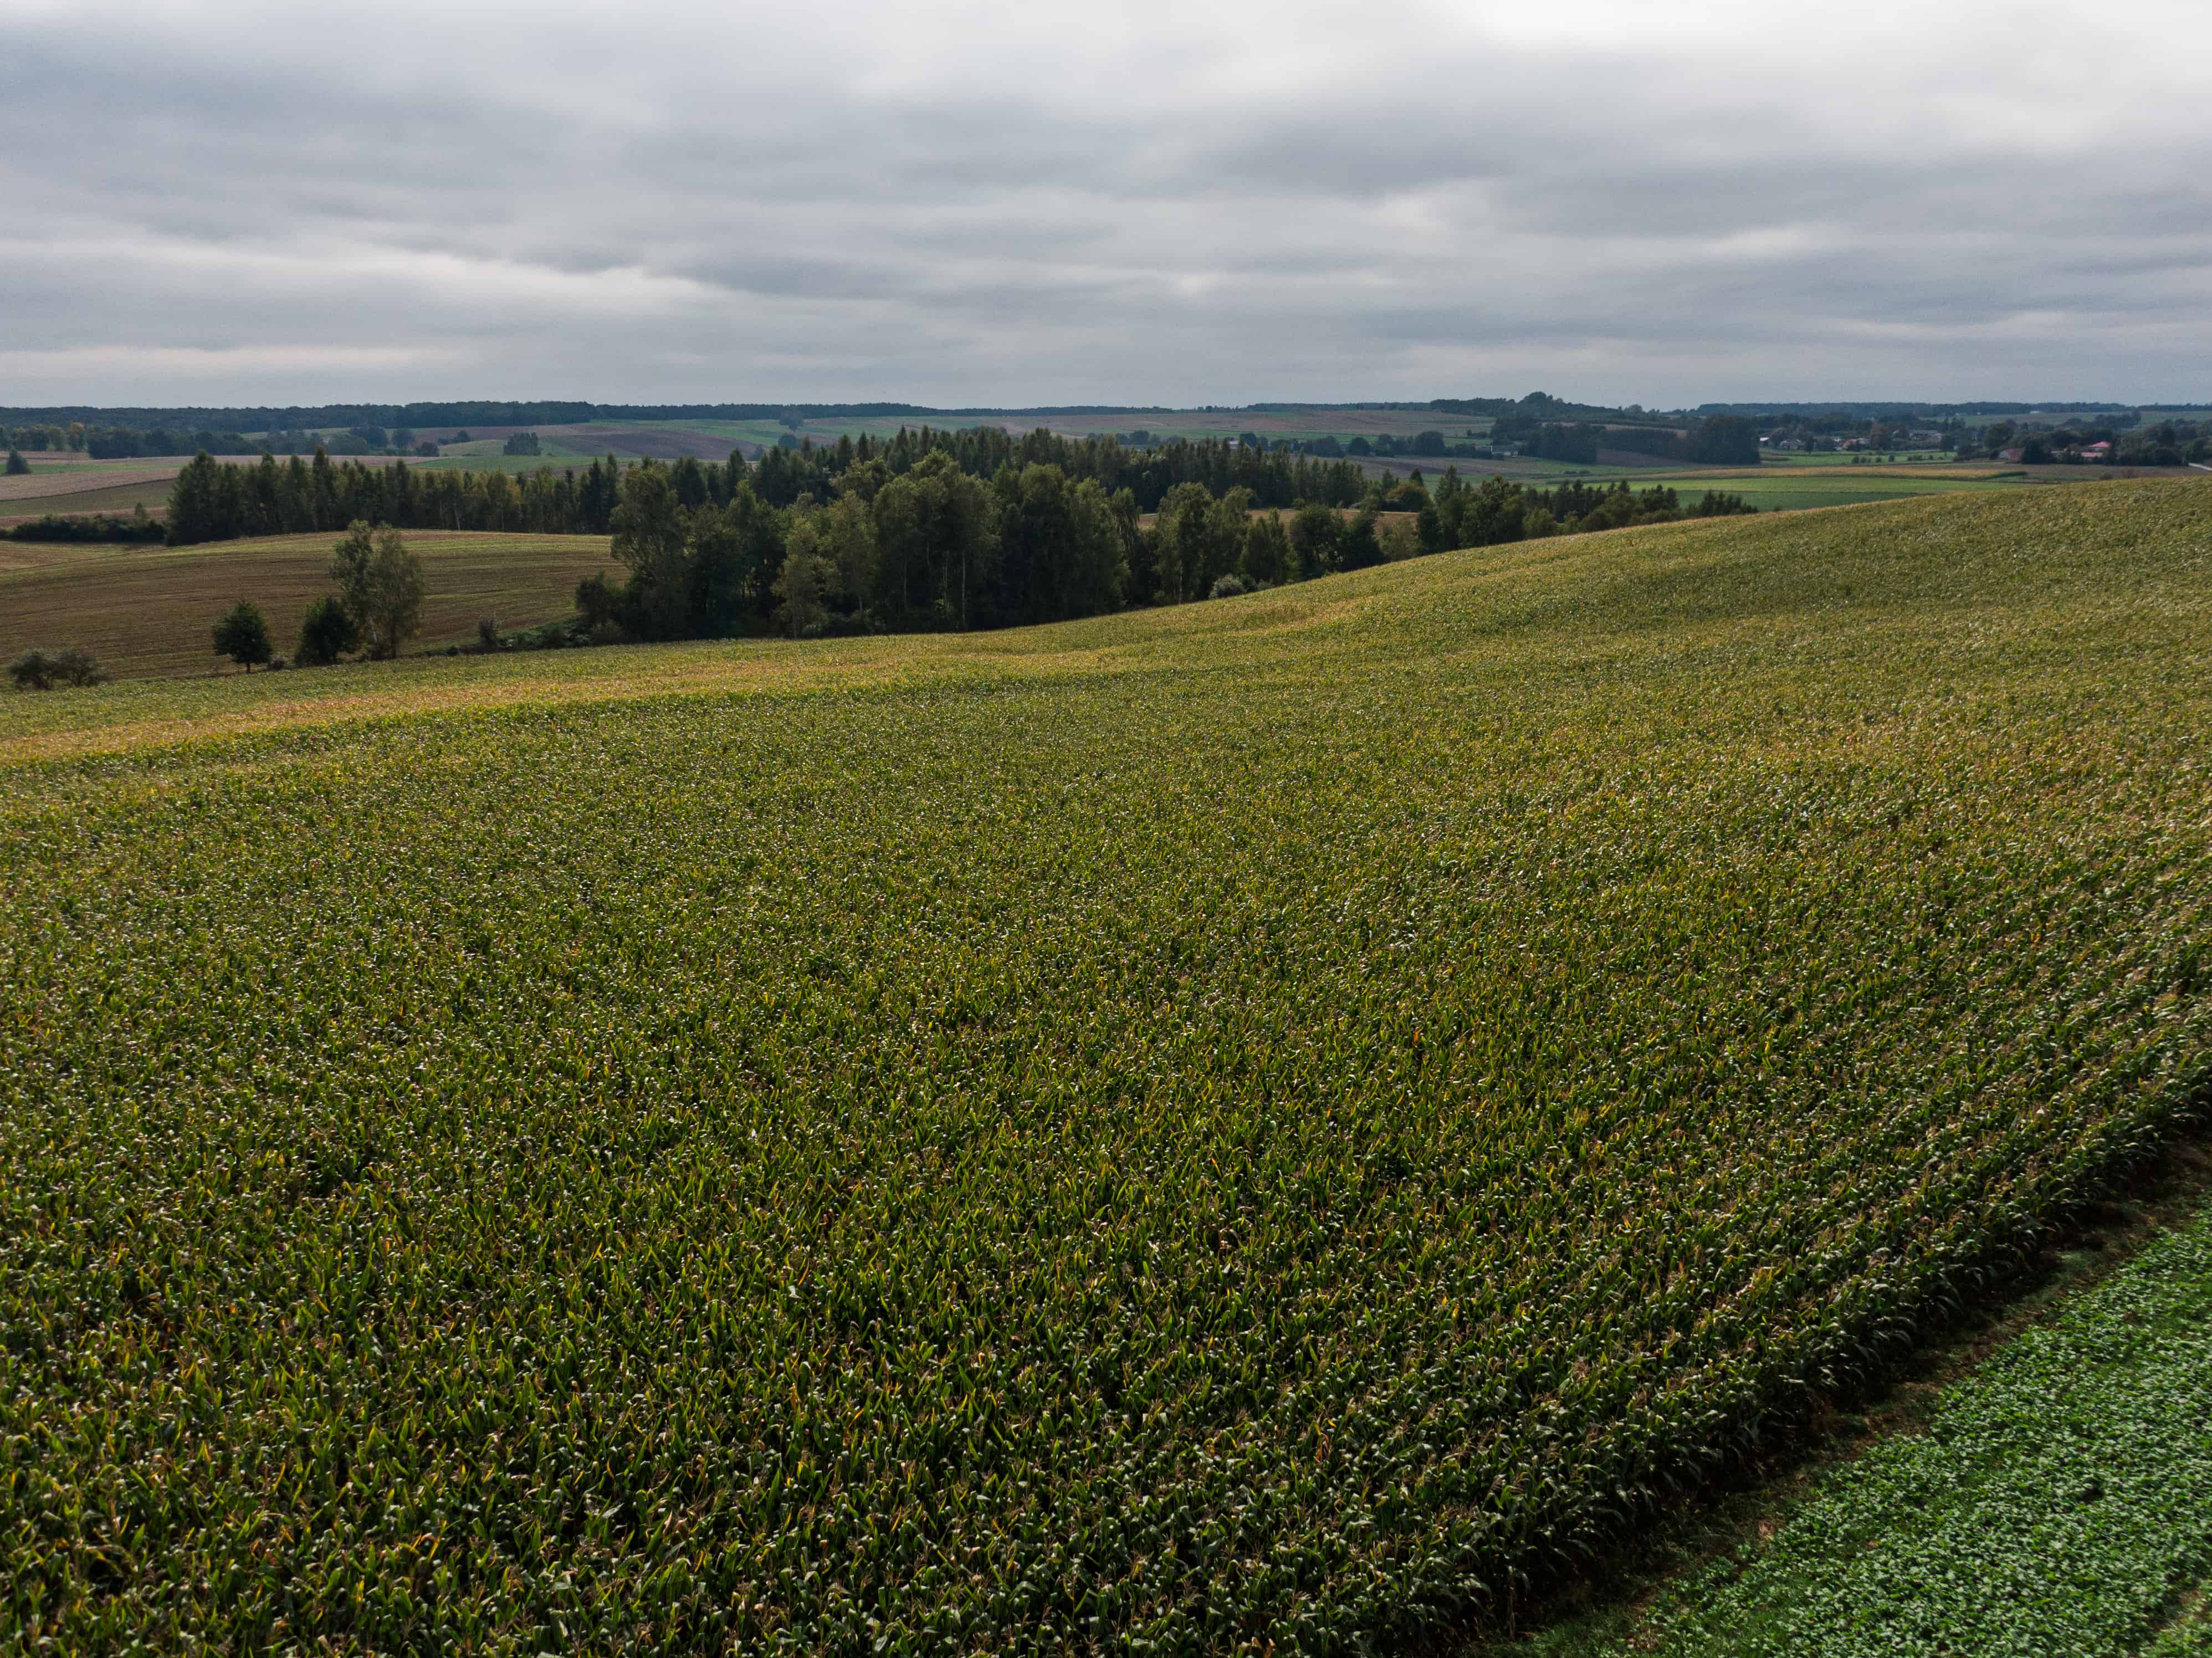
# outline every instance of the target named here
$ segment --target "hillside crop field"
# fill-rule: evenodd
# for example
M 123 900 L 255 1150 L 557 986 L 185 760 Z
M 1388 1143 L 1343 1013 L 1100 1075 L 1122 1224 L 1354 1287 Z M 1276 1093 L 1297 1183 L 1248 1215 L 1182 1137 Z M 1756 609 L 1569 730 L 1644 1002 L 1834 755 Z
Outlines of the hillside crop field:
M 1001 635 L 588 650 L 13 696 L 0 719 L 0 1647 L 505 1652 L 1325 1651 L 1455 1625 L 1572 1565 L 1826 1384 L 1876 1364 L 2207 1097 L 2212 486 L 2150 483 L 1983 494 L 1555 539 L 1423 559 L 1235 599 Z

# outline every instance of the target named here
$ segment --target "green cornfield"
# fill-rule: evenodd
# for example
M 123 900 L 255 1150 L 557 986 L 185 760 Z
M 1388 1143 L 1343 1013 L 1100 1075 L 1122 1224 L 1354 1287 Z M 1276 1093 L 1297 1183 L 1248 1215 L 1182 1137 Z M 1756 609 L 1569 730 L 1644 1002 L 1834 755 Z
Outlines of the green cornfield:
M 2212 485 L 2158 482 L 1966 495 L 1613 533 L 1442 556 L 1241 598 L 988 637 L 595 650 L 31 695 L 0 701 L 0 1649 L 29 1651 L 1325 1653 L 1419 1640 L 1526 1595 L 1835 1384 L 1878 1364 L 2207 1097 L 2212 841 Z

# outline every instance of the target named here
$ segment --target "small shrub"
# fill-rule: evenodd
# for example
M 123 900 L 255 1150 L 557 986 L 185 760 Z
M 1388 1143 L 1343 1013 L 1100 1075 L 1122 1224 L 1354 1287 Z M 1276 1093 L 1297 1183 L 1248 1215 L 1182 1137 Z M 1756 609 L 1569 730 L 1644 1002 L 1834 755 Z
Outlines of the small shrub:
M 1244 595 L 1251 590 L 1243 578 L 1232 573 L 1223 574 L 1215 580 L 1210 591 L 1209 597 L 1216 599 Z
M 9 671 L 17 690 L 45 690 L 64 687 L 82 687 L 106 682 L 108 677 L 88 651 L 75 647 L 57 651 L 31 650 L 11 664 Z
M 477 624 L 477 632 L 480 647 L 486 652 L 496 650 L 499 646 L 500 635 L 497 622 L 494 616 L 488 615 L 480 617 Z
M 271 656 L 266 665 L 268 671 L 276 671 L 286 670 L 289 665 L 286 657 L 281 654 Z
M 598 639 L 604 632 L 617 639 L 620 635 L 619 616 L 623 596 L 608 582 L 604 573 L 596 573 L 579 583 L 574 599 L 587 635 Z
M 7 538 L 19 542 L 81 544 L 102 543 L 159 543 L 166 537 L 166 525 L 148 517 L 142 507 L 130 518 L 103 514 L 77 515 L 49 513 L 15 526 L 5 532 Z
M 6 457 L 5 473 L 9 476 L 27 475 L 32 471 L 27 461 L 19 450 L 10 446 Z

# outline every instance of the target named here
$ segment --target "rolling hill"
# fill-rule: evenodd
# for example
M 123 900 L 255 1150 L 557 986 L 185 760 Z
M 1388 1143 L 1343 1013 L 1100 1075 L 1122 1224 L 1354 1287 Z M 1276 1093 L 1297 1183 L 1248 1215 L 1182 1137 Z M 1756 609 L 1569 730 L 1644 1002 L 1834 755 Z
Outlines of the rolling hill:
M 1565 1571 L 1832 1384 L 1869 1371 L 2206 1100 L 2212 838 L 2203 771 L 2212 706 L 2212 487 L 2147 482 L 1964 495 L 1613 532 L 1439 556 L 1243 598 L 1001 635 L 605 649 L 94 688 L 0 702 L 0 1643 L 656 1651 L 1321 1650 L 1425 1637 Z

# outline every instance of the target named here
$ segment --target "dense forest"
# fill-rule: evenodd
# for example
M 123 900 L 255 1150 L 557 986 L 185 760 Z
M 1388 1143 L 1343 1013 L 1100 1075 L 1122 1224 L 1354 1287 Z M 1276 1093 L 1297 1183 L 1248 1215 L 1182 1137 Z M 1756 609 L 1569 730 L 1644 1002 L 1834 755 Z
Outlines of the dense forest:
M 1563 422 L 1510 415 L 1495 420 L 1489 437 L 1493 446 L 1510 446 L 1531 457 L 1585 465 L 1596 464 L 1600 448 L 1626 451 L 1697 465 L 1758 465 L 1761 459 L 1758 429 L 1751 421 L 1739 416 L 1717 416 L 1692 422 L 1685 431 L 1662 425 L 1614 426 L 1592 422 Z
M 580 590 L 576 623 L 544 639 L 727 636 L 777 628 L 793 634 L 984 628 L 1073 618 L 1141 604 L 1207 598 L 1455 547 L 1686 517 L 1675 491 L 1568 483 L 1547 491 L 1491 478 L 1474 487 L 1448 471 L 1433 491 L 1418 474 L 1386 489 L 1346 463 L 1323 464 L 1220 442 L 1177 443 L 1137 453 L 1108 440 L 923 428 L 888 440 L 767 451 L 756 464 L 734 452 L 726 465 L 593 462 L 579 472 L 436 473 L 331 461 L 328 456 L 235 466 L 200 455 L 179 476 L 171 497 L 168 537 L 178 545 L 252 535 L 337 530 L 356 521 L 413 528 L 607 533 L 629 578 L 618 586 L 596 578 Z M 1739 498 L 1709 495 L 1698 513 L 1744 511 Z
M 895 418 L 922 423 L 948 417 L 1073 417 L 1203 412 L 1299 413 L 1352 409 L 1483 416 L 1510 415 L 1548 421 L 1615 420 L 1641 416 L 1641 410 L 1616 410 L 1565 402 L 1540 392 L 1519 398 L 1434 399 L 1425 402 L 1262 403 L 1231 410 L 1210 405 L 1198 411 L 1178 411 L 1158 405 L 1070 404 L 1014 410 L 976 407 L 940 409 L 904 403 L 611 404 L 575 400 L 471 400 L 304 406 L 175 407 L 170 408 L 64 406 L 0 409 L 0 427 L 12 422 L 43 428 L 234 434 L 326 430 L 373 426 L 413 428 L 568 425 L 593 422 L 726 421 L 776 420 L 795 427 L 805 421 Z M 59 442 L 26 447 L 73 447 Z
M 258 446 L 236 430 L 208 427 L 187 428 L 163 425 L 112 425 L 77 422 L 33 422 L 11 427 L 0 426 L 0 444 L 21 450 L 82 453 L 94 459 L 175 455 L 201 450 L 228 453 L 252 453 Z
M 1689 517 L 1674 490 L 1567 483 L 1547 492 L 1492 477 L 1472 487 L 1449 471 L 1432 494 L 1419 477 L 1368 492 L 1353 512 L 1317 500 L 1268 511 L 1242 485 L 1218 495 L 1194 480 L 1171 488 L 1150 525 L 1141 523 L 1134 495 L 1042 463 L 1006 465 L 987 480 L 963 471 L 947 451 L 935 450 L 900 474 L 872 459 L 841 474 L 828 501 L 810 495 L 780 512 L 742 482 L 725 507 L 683 505 L 672 467 L 642 465 L 622 475 L 611 521 L 614 553 L 630 574 L 619 589 L 596 577 L 580 589 L 575 632 L 586 636 L 657 639 L 741 635 L 769 625 L 795 635 L 890 630 L 984 628 L 1071 619 L 1125 607 L 1218 597 L 1454 548 Z M 1739 497 L 1715 493 L 1702 500 L 1698 516 L 1749 511 Z
M 1369 485 L 1358 466 L 1256 451 L 1220 440 L 1178 440 L 1139 452 L 1109 438 L 1064 438 L 1039 429 L 1018 439 L 995 427 L 958 429 L 907 428 L 887 440 L 842 439 L 834 445 L 769 449 L 750 465 L 735 452 L 722 465 L 685 459 L 667 468 L 680 506 L 728 507 L 742 487 L 770 508 L 789 507 L 808 496 L 826 502 L 856 466 L 901 477 L 932 454 L 941 454 L 963 475 L 987 479 L 1008 468 L 1054 465 L 1072 479 L 1094 481 L 1110 494 L 1128 489 L 1139 513 L 1153 512 L 1178 485 L 1197 483 L 1215 495 L 1245 489 L 1255 505 L 1284 507 L 1305 500 L 1348 507 L 1360 500 Z M 225 465 L 202 455 L 183 471 L 173 489 L 168 518 L 173 544 L 342 527 L 356 519 L 401 527 L 610 533 L 622 467 L 612 456 L 578 471 L 544 469 L 516 476 L 334 462 L 319 452 L 313 459 Z

